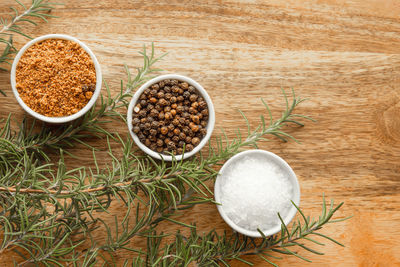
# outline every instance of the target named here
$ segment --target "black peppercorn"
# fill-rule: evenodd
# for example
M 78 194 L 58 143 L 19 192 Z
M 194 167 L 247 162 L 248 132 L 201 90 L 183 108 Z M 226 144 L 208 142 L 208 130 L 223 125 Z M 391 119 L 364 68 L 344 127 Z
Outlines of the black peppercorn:
M 149 111 L 154 108 L 154 105 L 153 105 L 149 103 L 146 108 L 147 111 Z
M 155 90 L 157 93 L 157 91 L 159 88 L 159 84 L 155 83 L 157 84 L 152 85 L 151 88 Z
M 186 147 L 186 151 L 190 152 L 190 150 L 191 152 L 194 148 L 192 144 L 187 144 Z
M 157 130 L 155 129 L 150 129 L 149 132 L 151 136 L 156 136 L 157 132 Z
M 171 87 L 170 86 L 166 86 L 165 85 L 164 90 L 166 93 L 170 93 L 171 91 Z
M 192 138 L 189 136 L 187 136 L 185 140 L 185 141 L 187 144 L 191 143 Z
M 193 102 L 191 105 L 192 108 L 197 109 L 199 106 L 198 102 Z
M 195 115 L 191 117 L 192 121 L 196 124 L 199 124 L 200 120 L 199 116 Z
M 172 122 L 172 123 L 174 126 L 178 126 L 179 124 L 179 120 L 178 119 L 174 119 Z
M 160 106 L 166 106 L 168 104 L 167 99 L 166 101 L 163 97 L 162 99 L 160 99 L 158 103 L 159 103 Z
M 183 96 L 186 100 L 187 99 L 190 97 L 190 92 L 189 91 L 185 91 L 183 94 Z
M 183 148 L 185 144 L 185 142 L 183 141 L 179 141 L 178 143 L 178 147 Z
M 140 119 L 138 118 L 134 118 L 132 121 L 134 126 L 135 125 L 136 125 L 140 123 Z
M 166 135 L 168 132 L 168 128 L 164 126 L 164 127 L 161 128 L 161 134 Z
M 156 143 L 150 143 L 152 144 L 148 147 L 152 150 L 154 151 L 158 148 L 157 147 Z
M 157 142 L 157 146 L 162 147 L 164 143 L 162 139 L 158 139 Z
M 203 129 L 200 129 L 200 133 L 203 138 L 206 134 L 207 132 L 207 130 L 205 128 L 201 128 Z
M 166 120 L 168 120 L 172 119 L 172 114 L 170 112 L 166 112 L 164 117 L 165 117 Z
M 189 113 L 192 114 L 196 114 L 197 112 L 197 110 L 192 107 L 189 108 Z
M 171 88 L 173 93 L 177 94 L 178 93 L 180 88 L 177 86 L 172 86 L 172 88 Z
M 192 94 L 191 96 L 190 94 L 189 100 L 192 102 L 196 101 L 198 97 L 196 94 Z
M 152 109 L 150 112 L 150 116 L 153 117 L 158 117 L 159 113 L 160 112 L 156 109 Z
M 179 140 L 179 137 L 175 135 L 175 136 L 172 137 L 172 141 L 176 144 L 178 144 Z
M 143 118 L 144 117 L 146 116 L 146 111 L 145 110 L 141 110 L 139 113 L 139 116 Z
M 200 139 L 198 137 L 194 137 L 194 139 L 193 137 L 191 143 L 195 146 L 196 146 L 200 143 Z
M 179 135 L 181 131 L 180 132 L 179 128 L 176 128 L 173 130 L 174 134 L 178 136 Z
M 140 131 L 140 127 L 138 126 L 134 126 L 133 128 L 133 132 L 136 134 L 138 134 Z
M 199 101 L 199 108 L 202 110 L 207 108 L 207 103 L 204 101 Z
M 150 139 L 146 139 L 145 141 L 145 145 L 149 147 L 151 144 L 151 143 Z
M 151 128 L 156 129 L 159 127 L 159 122 L 157 121 L 153 121 L 151 124 Z
M 147 101 L 145 100 L 141 100 L 140 103 L 141 107 L 146 107 L 147 105 Z
M 157 91 L 158 90 L 154 89 L 150 91 L 150 95 L 152 96 L 156 96 L 157 95 Z
M 185 141 L 186 136 L 187 135 L 183 132 L 182 131 L 179 135 L 179 139 L 183 141 L 184 139 Z
M 196 89 L 192 86 L 189 86 L 188 89 L 189 93 L 192 93 L 190 94 L 195 93 Z
M 176 146 L 173 141 L 171 141 L 167 144 L 168 148 L 168 149 L 173 150 L 171 149 L 176 149 Z
M 191 130 L 196 133 L 197 132 L 199 131 L 199 126 L 197 125 L 193 125 L 195 126 L 191 127 Z
M 182 115 L 182 117 L 186 119 L 190 118 L 190 114 L 188 112 L 184 112 Z
M 188 83 L 184 82 L 183 82 L 179 84 L 180 88 L 185 89 L 183 90 L 187 90 L 189 86 Z
M 189 134 L 190 128 L 188 126 L 184 126 L 182 129 L 183 133 L 185 133 L 187 136 Z

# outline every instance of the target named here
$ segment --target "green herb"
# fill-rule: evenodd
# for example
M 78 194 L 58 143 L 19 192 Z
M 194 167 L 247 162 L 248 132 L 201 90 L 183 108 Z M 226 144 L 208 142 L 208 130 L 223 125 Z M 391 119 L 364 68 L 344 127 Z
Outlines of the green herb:
M 172 266 L 185 266 L 190 263 L 194 263 L 198 266 L 221 266 L 221 264 L 228 265 L 230 260 L 238 260 L 253 265 L 245 260 L 241 256 L 252 255 L 258 255 L 261 259 L 274 266 L 278 266 L 272 262 L 278 257 L 273 255 L 278 253 L 288 255 L 293 255 L 303 260 L 310 262 L 310 260 L 293 251 L 292 247 L 301 248 L 317 255 L 323 255 L 323 253 L 317 251 L 304 244 L 304 241 L 322 246 L 325 245 L 309 236 L 320 236 L 341 246 L 344 246 L 337 241 L 317 232 L 327 223 L 329 222 L 334 214 L 343 204 L 343 202 L 334 207 L 333 202 L 327 212 L 325 200 L 323 198 L 323 204 L 322 213 L 318 220 L 303 217 L 305 222 L 298 221 L 294 222 L 290 232 L 283 223 L 281 234 L 269 237 L 263 236 L 263 238 L 251 238 L 235 233 L 234 234 L 225 232 L 222 235 L 213 230 L 207 233 L 199 234 L 195 226 L 191 230 L 190 235 L 186 236 L 178 231 L 175 236 L 175 241 L 157 250 L 147 250 L 146 261 L 149 265 Z M 151 247 L 161 247 L 161 242 L 165 238 L 162 233 L 160 234 L 155 231 L 146 239 Z M 133 263 L 138 261 L 142 258 L 138 257 L 132 261 Z M 302 213 L 300 209 L 297 210 Z
M 37 24 L 34 18 L 38 18 L 43 21 L 47 22 L 47 18 L 55 16 L 49 14 L 56 4 L 47 2 L 46 0 L 32 0 L 30 7 L 25 6 L 23 3 L 18 0 L 15 0 L 19 6 L 18 8 L 10 7 L 12 13 L 9 18 L 0 18 L 0 43 L 3 43 L 5 46 L 4 50 L 0 54 L 0 65 L 5 63 L 11 65 L 10 60 L 12 59 L 11 55 L 17 52 L 17 50 L 13 44 L 13 35 L 18 34 L 28 38 L 32 39 L 29 35 L 25 34 L 20 24 L 25 22 L 32 24 L 36 26 Z M 0 67 L 0 70 L 7 71 L 7 69 Z M 0 92 L 1 94 L 6 95 L 1 89 Z M 22 12 L 18 10 L 22 10 Z
M 107 128 L 107 122 L 118 118 L 125 124 L 125 112 L 132 90 L 147 80 L 151 74 L 159 70 L 151 68 L 161 57 L 155 57 L 153 45 L 150 55 L 143 51 L 144 62 L 134 79 L 127 67 L 128 83 L 122 83 L 118 94 L 111 97 L 111 91 L 106 83 L 107 96 L 102 97 L 99 106 L 90 110 L 83 119 L 60 127 L 54 131 L 43 126 L 39 131 L 34 130 L 41 125 L 24 120 L 18 131 L 13 131 L 11 125 L 11 115 L 0 130 L 0 225 L 1 237 L 0 254 L 13 251 L 21 257 L 16 260 L 15 266 L 27 266 L 38 264 L 53 266 L 92 266 L 98 263 L 115 266 L 114 253 L 119 250 L 127 250 L 137 255 L 123 265 L 186 265 L 192 262 L 198 265 L 216 265 L 232 259 L 241 260 L 242 255 L 257 254 L 272 264 L 276 252 L 301 257 L 289 247 L 296 246 L 313 252 L 311 247 L 301 242 L 305 240 L 313 240 L 311 235 L 323 235 L 318 232 L 327 223 L 332 222 L 332 217 L 341 204 L 326 211 L 326 202 L 319 220 L 314 222 L 303 215 L 304 223 L 295 222 L 290 230 L 283 226 L 281 234 L 256 240 L 232 233 L 219 234 L 212 230 L 207 234 L 199 234 L 194 223 L 188 224 L 180 221 L 179 215 L 186 210 L 203 203 L 214 203 L 212 193 L 208 185 L 217 175 L 216 167 L 246 147 L 255 147 L 269 135 L 274 136 L 284 141 L 294 138 L 285 131 L 284 126 L 291 124 L 303 126 L 299 119 L 306 120 L 311 118 L 295 113 L 296 107 L 304 101 L 293 94 L 291 104 L 284 92 L 286 106 L 280 118 L 273 120 L 267 104 L 263 102 L 270 119 L 260 118 L 260 125 L 252 130 L 246 116 L 247 133 L 237 132 L 237 137 L 230 141 L 224 133 L 216 138 L 214 145 L 210 144 L 208 153 L 182 161 L 164 162 L 140 155 L 135 151 L 130 137 L 126 140 Z M 105 166 L 100 166 L 93 149 L 94 168 L 82 167 L 69 170 L 63 155 L 68 148 L 80 143 L 90 146 L 86 141 L 88 137 L 106 138 L 110 162 Z M 179 233 L 160 233 L 157 228 L 165 220 L 190 229 L 190 236 Z M 113 226 L 103 221 L 101 213 L 108 213 L 110 205 L 116 202 L 125 213 L 123 218 L 116 217 Z M 95 241 L 92 231 L 100 227 L 105 230 L 105 241 Z M 147 243 L 147 249 L 143 250 L 133 247 L 130 242 L 135 237 Z M 175 241 L 163 245 L 162 240 L 166 234 L 175 236 Z M 51 163 L 50 154 L 60 157 L 58 163 Z M 122 151 L 113 151 L 115 144 L 119 145 Z

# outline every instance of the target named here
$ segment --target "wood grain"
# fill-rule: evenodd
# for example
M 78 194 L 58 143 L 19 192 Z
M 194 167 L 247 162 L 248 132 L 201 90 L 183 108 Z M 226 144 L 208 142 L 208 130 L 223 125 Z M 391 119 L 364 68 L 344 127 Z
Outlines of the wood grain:
M 314 262 L 310 265 L 290 256 L 278 262 L 282 266 L 400 266 L 399 244 L 400 234 L 400 104 L 400 2 L 393 0 L 304 0 L 277 0 L 197 1 L 179 0 L 137 1 L 119 0 L 89 1 L 69 0 L 53 13 L 61 17 L 35 28 L 30 27 L 28 33 L 34 37 L 49 33 L 64 33 L 74 36 L 88 44 L 99 59 L 106 80 L 116 93 L 121 78 L 125 79 L 123 69 L 124 62 L 132 69 L 141 64 L 137 51 L 154 40 L 158 53 L 169 52 L 167 57 L 157 65 L 171 73 L 187 75 L 200 82 L 210 94 L 216 108 L 216 129 L 223 127 L 232 138 L 236 127 L 244 127 L 237 110 L 242 109 L 254 124 L 264 110 L 259 100 L 262 96 L 272 107 L 274 114 L 278 115 L 283 106 L 280 88 L 294 88 L 297 94 L 311 99 L 299 108 L 299 112 L 310 115 L 319 121 L 291 131 L 302 143 L 284 143 L 274 140 L 262 144 L 260 148 L 272 151 L 286 159 L 299 177 L 302 192 L 301 205 L 307 213 L 318 214 L 323 191 L 327 197 L 346 202 L 339 215 L 347 216 L 353 214 L 354 218 L 344 223 L 331 225 L 322 231 L 345 243 L 345 249 L 328 242 L 323 249 L 326 255 L 316 256 L 303 252 Z M 188 222 L 196 221 L 200 229 L 206 231 L 215 227 L 219 230 L 228 229 L 213 205 L 203 205 L 188 211 L 182 219 Z M 0 73 L 0 88 L 7 92 L 8 97 L 0 97 L 0 117 L 4 118 L 12 111 L 18 120 L 24 115 L 11 93 L 8 73 Z M 83 159 L 69 161 L 69 167 L 90 165 L 90 153 L 79 147 L 73 150 Z M 14 1 L 2 0 L 0 6 L 0 16 L 4 16 Z M 115 256 L 120 263 L 131 254 L 120 252 Z M 126 125 L 112 125 L 120 133 L 127 133 Z M 19 37 L 15 41 L 20 48 L 27 40 Z M 164 230 L 169 231 L 177 228 L 165 223 Z M 253 256 L 257 267 L 266 265 Z M 97 240 L 104 239 L 102 231 L 98 231 Z M 140 246 L 140 240 L 135 240 L 131 246 Z M 118 215 L 118 205 L 114 205 L 113 213 Z M 94 145 L 105 145 L 94 139 Z M 232 266 L 242 265 L 232 262 Z M 112 218 L 107 218 L 111 225 Z

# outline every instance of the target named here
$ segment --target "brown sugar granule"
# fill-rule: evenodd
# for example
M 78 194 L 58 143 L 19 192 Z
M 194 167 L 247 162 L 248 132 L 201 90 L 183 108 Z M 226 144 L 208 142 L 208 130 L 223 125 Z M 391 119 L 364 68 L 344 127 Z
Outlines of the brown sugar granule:
M 28 48 L 19 60 L 16 70 L 16 87 L 22 100 L 28 106 L 36 112 L 49 117 L 56 117 L 72 115 L 80 110 L 88 103 L 92 96 L 96 85 L 96 76 L 94 64 L 90 56 L 79 44 L 72 41 L 60 39 L 48 39 L 35 44 Z

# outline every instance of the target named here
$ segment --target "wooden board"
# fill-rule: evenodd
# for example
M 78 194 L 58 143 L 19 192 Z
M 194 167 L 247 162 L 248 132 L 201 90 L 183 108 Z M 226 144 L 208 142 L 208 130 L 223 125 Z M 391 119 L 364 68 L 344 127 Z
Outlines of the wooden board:
M 328 242 L 322 249 L 326 255 L 316 256 L 304 252 L 313 261 L 311 265 L 291 256 L 277 262 L 282 266 L 400 266 L 400 212 L 400 2 L 393 0 L 304 0 L 278 0 L 196 1 L 182 0 L 138 1 L 118 0 L 90 1 L 68 0 L 53 13 L 59 17 L 37 27 L 29 27 L 28 33 L 34 37 L 49 33 L 66 33 L 83 41 L 93 50 L 101 64 L 104 77 L 115 93 L 119 88 L 120 79 L 125 79 L 123 67 L 124 62 L 132 69 L 142 63 L 137 53 L 143 45 L 154 41 L 158 53 L 169 52 L 168 56 L 157 65 L 171 73 L 178 73 L 192 77 L 203 85 L 212 97 L 216 110 L 216 129 L 223 127 L 232 138 L 236 128 L 244 125 L 236 109 L 242 109 L 255 125 L 264 109 L 260 101 L 262 96 L 271 106 L 276 116 L 284 106 L 280 88 L 294 88 L 297 94 L 311 99 L 300 106 L 299 111 L 316 119 L 318 123 L 307 123 L 306 127 L 291 131 L 302 143 L 282 143 L 275 139 L 261 144 L 260 148 L 269 150 L 281 156 L 292 166 L 301 183 L 301 207 L 308 213 L 318 216 L 323 192 L 330 198 L 345 202 L 340 216 L 355 215 L 352 219 L 344 223 L 330 225 L 322 231 L 345 244 L 345 249 Z M 197 206 L 185 214 L 185 222 L 197 221 L 199 229 L 206 231 L 215 227 L 219 230 L 229 229 L 220 217 L 214 205 Z M 8 96 L 0 98 L 0 117 L 4 118 L 12 111 L 19 120 L 24 114 L 11 93 L 8 72 L 0 74 L 0 88 L 5 90 Z M 90 153 L 80 147 L 74 150 L 83 160 L 68 162 L 71 167 L 90 163 Z M 0 16 L 5 16 L 8 7 L 14 4 L 12 0 L 1 0 Z M 127 126 L 121 124 L 112 126 L 120 133 L 127 133 Z M 120 252 L 115 255 L 120 263 L 131 254 Z M 18 37 L 15 46 L 20 47 L 28 40 Z M 255 258 L 248 258 L 262 267 L 266 264 Z M 98 239 L 105 237 L 98 231 Z M 165 225 L 165 230 L 170 230 L 171 225 Z M 114 212 L 119 213 L 116 205 Z

